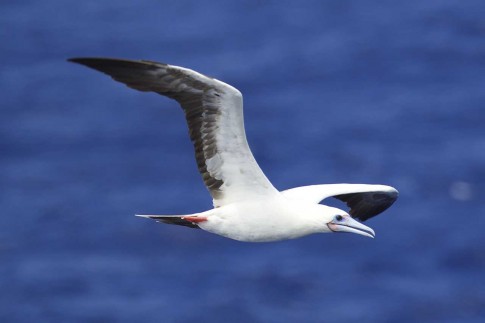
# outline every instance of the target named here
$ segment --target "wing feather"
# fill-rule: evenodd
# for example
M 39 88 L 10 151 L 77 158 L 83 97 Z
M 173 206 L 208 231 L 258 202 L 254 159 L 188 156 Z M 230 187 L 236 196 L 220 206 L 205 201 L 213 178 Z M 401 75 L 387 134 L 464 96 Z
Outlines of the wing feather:
M 345 202 L 350 209 L 349 214 L 354 218 L 364 221 L 381 213 L 391 206 L 398 199 L 398 191 L 394 188 L 389 186 L 383 185 L 355 184 L 325 184 L 323 185 L 314 185 L 299 187 L 283 191 L 282 194 L 286 197 L 291 199 L 304 200 L 313 203 L 319 203 L 328 197 L 333 197 Z
M 175 100 L 179 103 L 184 111 L 189 130 L 189 135 L 193 143 L 197 165 L 203 180 L 213 198 L 215 207 L 266 194 L 276 194 L 277 191 L 266 177 L 256 162 L 247 143 L 243 121 L 243 106 L 241 93 L 232 86 L 189 69 L 157 62 L 104 58 L 73 58 L 68 61 L 84 65 L 109 75 L 115 80 L 125 84 L 129 87 L 141 91 L 157 93 Z

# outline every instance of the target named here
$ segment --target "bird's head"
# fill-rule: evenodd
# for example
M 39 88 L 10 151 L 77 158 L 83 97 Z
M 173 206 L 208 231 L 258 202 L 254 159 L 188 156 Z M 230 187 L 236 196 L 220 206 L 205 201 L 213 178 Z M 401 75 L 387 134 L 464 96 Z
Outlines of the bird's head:
M 327 232 L 343 232 L 354 233 L 366 236 L 371 238 L 375 238 L 375 234 L 372 228 L 366 226 L 354 219 L 346 212 L 337 208 L 325 206 L 325 219 L 328 230 Z

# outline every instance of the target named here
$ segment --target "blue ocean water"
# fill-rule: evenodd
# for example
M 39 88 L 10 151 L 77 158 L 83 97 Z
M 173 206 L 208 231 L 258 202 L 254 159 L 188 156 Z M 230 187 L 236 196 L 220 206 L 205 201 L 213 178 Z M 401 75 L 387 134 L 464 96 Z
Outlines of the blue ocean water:
M 481 322 L 485 321 L 485 219 L 483 197 L 485 181 L 485 3 L 477 0 L 417 1 L 115 1 L 3 0 L 0 4 L 0 90 L 2 95 L 0 130 L 0 322 Z M 366 223 L 377 231 L 374 240 L 355 235 L 316 235 L 296 240 L 264 244 L 246 244 L 218 237 L 199 230 L 164 225 L 132 216 L 136 213 L 181 214 L 209 209 L 212 203 L 198 175 L 183 115 L 176 103 L 160 96 L 132 91 L 100 74 L 66 62 L 67 57 L 100 56 L 154 60 L 189 67 L 232 84 L 244 93 L 246 126 L 249 143 L 261 167 L 278 189 L 317 183 L 380 183 L 395 186 L 402 193 L 393 208 Z

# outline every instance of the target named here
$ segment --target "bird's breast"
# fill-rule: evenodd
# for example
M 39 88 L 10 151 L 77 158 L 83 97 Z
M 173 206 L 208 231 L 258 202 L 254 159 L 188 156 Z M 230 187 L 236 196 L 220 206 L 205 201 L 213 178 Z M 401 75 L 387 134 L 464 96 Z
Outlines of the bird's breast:
M 232 204 L 218 208 L 213 210 L 207 221 L 199 224 L 202 229 L 222 236 L 236 240 L 250 242 L 260 242 L 275 241 L 296 238 L 312 233 L 310 228 L 294 213 L 291 207 L 285 207 L 285 205 L 262 201 L 257 202 Z

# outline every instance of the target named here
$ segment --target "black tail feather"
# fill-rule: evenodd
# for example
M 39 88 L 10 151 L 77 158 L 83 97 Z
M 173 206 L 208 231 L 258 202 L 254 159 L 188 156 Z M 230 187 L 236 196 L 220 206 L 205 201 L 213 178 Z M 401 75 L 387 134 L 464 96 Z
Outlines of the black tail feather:
M 168 224 L 184 226 L 192 228 L 200 229 L 200 227 L 196 224 L 192 222 L 185 220 L 180 216 L 166 216 L 160 215 L 162 216 L 154 215 L 150 215 L 144 216 L 146 215 L 141 215 L 139 216 L 144 217 L 156 220 L 158 222 L 160 222 Z

